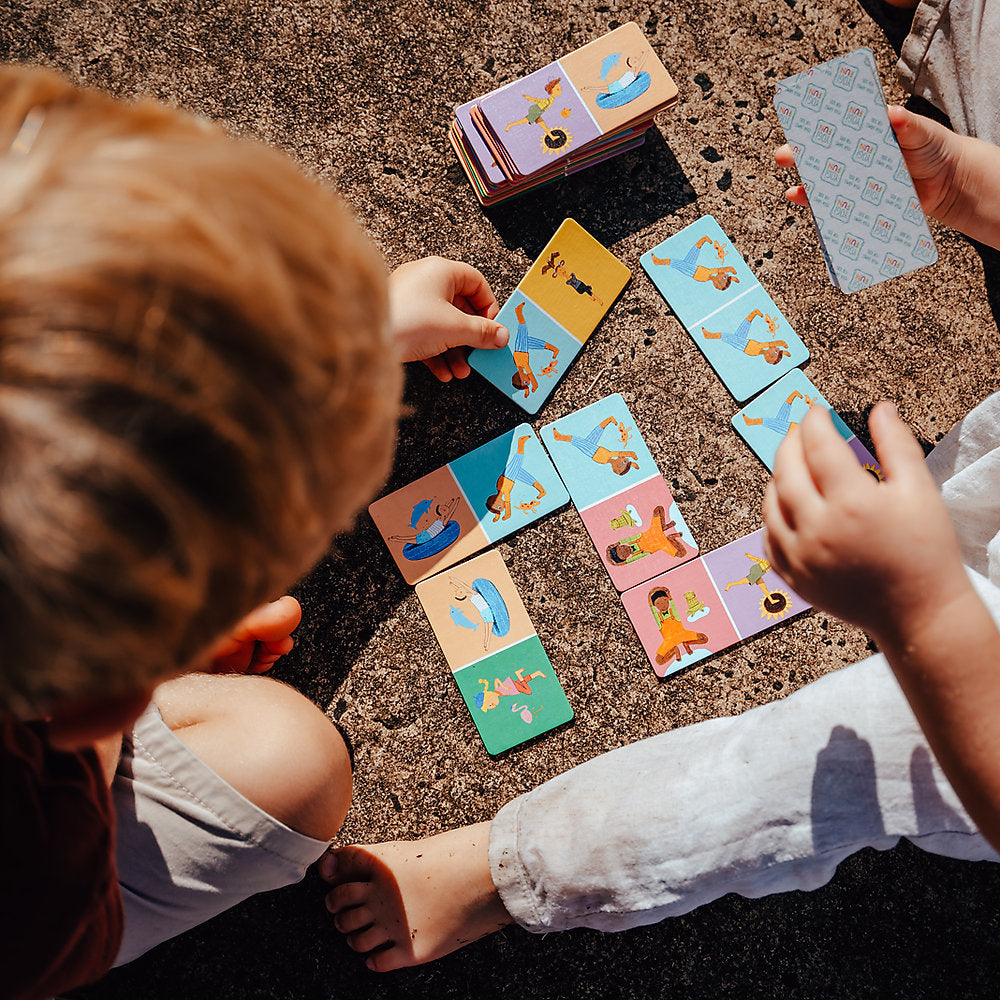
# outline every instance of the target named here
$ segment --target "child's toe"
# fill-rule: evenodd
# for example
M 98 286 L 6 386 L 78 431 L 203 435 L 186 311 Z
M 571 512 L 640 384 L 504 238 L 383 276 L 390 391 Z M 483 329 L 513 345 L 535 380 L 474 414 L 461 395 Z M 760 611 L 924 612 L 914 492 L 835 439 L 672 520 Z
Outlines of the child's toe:
M 353 950 L 364 953 L 372 951 L 386 944 L 390 939 L 387 931 L 383 926 L 374 925 L 345 936 L 347 943 Z
M 397 946 L 377 951 L 366 958 L 366 964 L 371 971 L 386 972 L 406 967 L 411 966 L 413 961 L 409 953 Z
M 337 913 L 348 908 L 355 907 L 365 902 L 370 888 L 367 883 L 349 882 L 334 887 L 326 896 L 326 907 L 332 913 Z
M 336 915 L 334 922 L 336 929 L 345 934 L 355 933 L 370 927 L 374 924 L 374 913 L 366 906 L 360 905 L 343 910 Z

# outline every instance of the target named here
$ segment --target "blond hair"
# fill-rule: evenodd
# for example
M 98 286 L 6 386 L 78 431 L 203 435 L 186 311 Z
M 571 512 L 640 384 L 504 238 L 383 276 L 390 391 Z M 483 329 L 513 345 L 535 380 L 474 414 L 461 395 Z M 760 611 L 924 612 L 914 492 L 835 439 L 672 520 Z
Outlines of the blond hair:
M 279 594 L 311 565 L 384 479 L 391 459 L 402 379 L 388 337 L 384 264 L 338 199 L 305 178 L 285 156 L 256 143 L 235 141 L 202 120 L 146 100 L 129 106 L 36 68 L 0 68 L 0 709 L 27 716 L 60 701 L 125 692 L 175 673 L 254 606 Z

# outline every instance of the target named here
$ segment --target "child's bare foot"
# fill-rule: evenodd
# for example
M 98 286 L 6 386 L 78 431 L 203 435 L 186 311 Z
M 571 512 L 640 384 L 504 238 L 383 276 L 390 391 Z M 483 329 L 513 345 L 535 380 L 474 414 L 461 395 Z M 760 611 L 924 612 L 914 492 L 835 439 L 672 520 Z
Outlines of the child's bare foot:
M 367 955 L 366 966 L 380 972 L 426 963 L 442 957 L 513 922 L 492 883 L 488 859 L 489 821 L 417 841 L 388 843 L 366 847 L 348 847 L 329 852 L 319 863 L 320 874 L 335 887 L 326 896 L 326 907 L 334 914 L 336 928 L 345 934 L 350 948 Z

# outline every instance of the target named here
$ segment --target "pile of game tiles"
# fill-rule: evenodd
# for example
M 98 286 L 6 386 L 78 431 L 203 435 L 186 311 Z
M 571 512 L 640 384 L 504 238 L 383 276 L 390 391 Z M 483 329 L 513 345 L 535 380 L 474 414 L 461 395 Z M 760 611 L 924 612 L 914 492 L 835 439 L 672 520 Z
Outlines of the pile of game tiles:
M 636 24 L 630 22 L 556 61 L 485 96 L 459 106 L 448 136 L 481 204 L 494 204 L 640 145 L 656 114 L 677 104 L 678 89 Z

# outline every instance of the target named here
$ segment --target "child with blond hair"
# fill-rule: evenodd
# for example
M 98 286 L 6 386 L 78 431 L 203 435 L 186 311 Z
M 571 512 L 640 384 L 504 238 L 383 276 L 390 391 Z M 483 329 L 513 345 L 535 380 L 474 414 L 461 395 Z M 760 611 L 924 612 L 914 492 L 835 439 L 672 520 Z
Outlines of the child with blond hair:
M 231 140 L 216 126 L 149 101 L 126 105 L 40 69 L 3 67 L 0 74 L 0 624 L 5 642 L 0 684 L 3 904 L 9 918 L 0 948 L 4 996 L 42 998 L 82 984 L 255 893 L 299 880 L 335 836 L 351 800 L 351 770 L 344 742 L 324 713 L 292 688 L 258 675 L 290 648 L 301 610 L 284 591 L 307 571 L 387 476 L 393 452 L 402 381 L 400 361 L 422 359 L 441 381 L 469 374 L 462 346 L 499 347 L 508 342 L 492 292 L 475 268 L 434 258 L 401 266 L 388 281 L 380 256 L 336 197 L 303 177 L 286 157 L 258 144 Z

